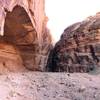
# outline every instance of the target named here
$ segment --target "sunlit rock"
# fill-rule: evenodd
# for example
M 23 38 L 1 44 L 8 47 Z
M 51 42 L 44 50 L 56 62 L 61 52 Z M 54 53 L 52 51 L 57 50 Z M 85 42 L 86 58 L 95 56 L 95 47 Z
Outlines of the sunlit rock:
M 45 14 L 44 7 L 44 0 L 1 0 L 0 3 L 0 35 L 1 33 L 0 40 L 0 68 L 1 66 L 8 69 L 8 71 L 12 71 L 12 72 L 23 70 L 21 69 L 25 70 L 25 68 L 32 70 L 44 71 L 45 69 L 45 65 L 46 65 L 49 52 L 52 46 L 51 41 L 52 41 L 50 33 L 46 26 L 48 20 Z M 3 61 L 2 59 L 3 56 Z

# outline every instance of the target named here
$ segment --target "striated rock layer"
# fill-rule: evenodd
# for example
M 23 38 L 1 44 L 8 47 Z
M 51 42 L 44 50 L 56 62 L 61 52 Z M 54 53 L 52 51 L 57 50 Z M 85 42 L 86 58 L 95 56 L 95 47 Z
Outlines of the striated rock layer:
M 51 38 L 50 33 L 46 26 L 48 19 L 45 14 L 44 7 L 44 0 L 1 0 L 0 3 L 0 34 L 4 36 L 0 36 L 0 69 L 2 65 L 2 70 L 12 71 L 16 71 L 25 70 L 25 68 L 27 68 L 31 70 L 38 70 L 43 71 L 45 70 L 45 66 L 47 62 L 48 55 L 51 47 Z M 4 71 L 0 71 L 1 74 Z
M 100 13 L 98 13 L 94 16 L 88 17 L 87 19 L 81 22 L 76 23 L 72 25 L 65 29 L 63 34 L 62 34 L 61 38 L 55 46 L 53 50 L 52 50 L 50 55 L 49 58 L 47 67 L 50 68 L 47 70 L 54 71 L 58 71 L 75 72 L 90 72 L 88 71 L 92 70 L 97 67 L 100 67 Z

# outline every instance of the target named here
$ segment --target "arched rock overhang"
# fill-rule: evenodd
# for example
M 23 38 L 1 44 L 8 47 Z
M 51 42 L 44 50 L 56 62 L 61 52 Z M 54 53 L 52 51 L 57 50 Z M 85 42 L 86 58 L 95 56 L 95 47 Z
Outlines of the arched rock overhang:
M 44 71 L 48 56 L 51 46 L 51 37 L 47 28 L 46 29 L 46 25 L 47 21 L 45 21 L 44 4 L 44 0 L 4 0 L 0 1 L 0 34 L 4 36 L 0 36 L 0 64 L 5 67 L 6 65 L 6 68 L 12 66 L 11 68 L 10 68 L 13 72 L 13 69 L 16 70 L 17 66 L 19 71 L 21 67 L 19 66 L 22 66 L 31 70 L 37 70 Z M 2 58 L 4 59 L 2 62 Z M 16 67 L 12 68 L 14 66 Z M 1 57 L 2 56 L 4 57 Z
M 22 45 L 35 44 L 33 43 L 37 41 L 34 41 L 38 39 L 37 34 L 37 33 L 34 26 L 33 25 L 29 16 L 23 7 L 17 6 L 15 6 L 12 11 L 13 12 L 10 12 L 6 10 L 7 15 L 6 13 L 6 15 L 4 27 L 4 35 L 5 36 L 1 37 L 1 41 L 2 39 L 8 42 L 13 43 L 16 45 Z
M 35 16 L 34 12 L 34 8 L 33 10 L 34 6 L 34 1 L 33 3 L 34 0 L 29 1 L 31 0 L 2 0 L 4 1 L 0 1 L 0 35 L 3 36 L 4 34 L 4 29 L 5 21 L 8 11 L 9 13 L 13 11 L 14 8 L 15 10 L 16 6 L 19 6 L 23 8 L 27 14 L 31 22 L 33 27 L 34 27 L 36 32 L 37 32 L 37 36 L 39 36 L 36 38 L 40 39 L 38 38 L 40 37 L 38 33 L 39 33 L 37 29 L 39 28 L 37 28 L 38 26 L 36 24 L 35 19 L 36 21 L 34 14 Z
M 15 6 L 11 12 L 6 9 L 5 10 L 6 14 L 4 26 L 4 36 L 0 36 L 0 64 L 2 64 L 4 70 L 5 67 L 12 70 L 12 71 L 17 70 L 19 71 L 26 68 L 31 70 L 35 70 L 37 69 L 33 67 L 35 66 L 38 67 L 36 63 L 36 58 L 35 58 L 38 53 L 37 48 L 38 50 L 38 44 L 39 46 L 38 40 L 37 42 L 38 38 L 37 33 L 28 14 L 23 7 L 16 5 L 18 6 Z

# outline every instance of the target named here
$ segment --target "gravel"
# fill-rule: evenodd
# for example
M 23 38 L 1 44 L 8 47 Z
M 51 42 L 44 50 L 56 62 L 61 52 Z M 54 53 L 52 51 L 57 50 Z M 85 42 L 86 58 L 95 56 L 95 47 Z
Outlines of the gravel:
M 51 73 L 33 72 L 27 72 L 23 73 L 10 73 L 5 75 L 1 75 L 0 78 L 0 100 L 100 100 L 100 75 L 98 74 L 94 75 L 85 73 L 84 74 L 80 73 L 75 73 L 71 74 L 67 73 Z

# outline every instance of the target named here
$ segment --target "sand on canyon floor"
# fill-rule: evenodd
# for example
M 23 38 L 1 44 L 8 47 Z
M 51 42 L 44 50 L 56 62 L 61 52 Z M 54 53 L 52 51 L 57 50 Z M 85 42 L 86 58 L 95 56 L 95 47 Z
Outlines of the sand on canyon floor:
M 15 73 L 11 73 L 4 75 L 0 75 L 0 100 L 100 100 L 100 76 L 99 72 L 97 73 L 92 72 L 88 74 L 86 73 L 70 73 L 72 74 L 66 73 L 55 73 L 37 72 L 33 72 L 29 71 L 31 72 Z

